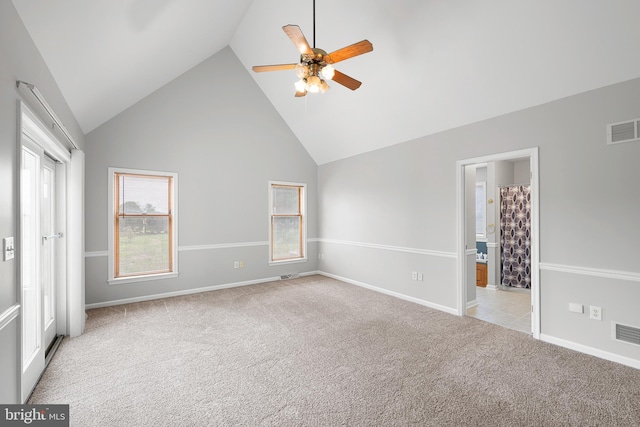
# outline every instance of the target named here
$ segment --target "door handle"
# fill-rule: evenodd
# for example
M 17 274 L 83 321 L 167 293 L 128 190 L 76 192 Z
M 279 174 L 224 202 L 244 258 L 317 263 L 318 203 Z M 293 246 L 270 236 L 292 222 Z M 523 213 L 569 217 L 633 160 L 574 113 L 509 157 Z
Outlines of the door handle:
M 60 232 L 59 233 L 51 235 L 46 236 L 42 236 L 42 244 L 43 244 L 48 240 L 56 238 L 63 238 L 63 234 L 64 233 Z

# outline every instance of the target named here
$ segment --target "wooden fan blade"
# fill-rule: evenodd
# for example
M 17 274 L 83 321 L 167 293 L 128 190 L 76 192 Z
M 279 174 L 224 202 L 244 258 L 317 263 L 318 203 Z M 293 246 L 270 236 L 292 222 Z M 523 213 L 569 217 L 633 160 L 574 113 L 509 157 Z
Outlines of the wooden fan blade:
M 342 73 L 337 70 L 334 70 L 334 75 L 332 80 L 352 90 L 356 90 L 361 86 L 361 82 L 349 76 Z
M 295 96 L 296 97 L 302 97 L 306 96 L 307 92 L 306 90 L 302 91 L 296 91 Z
M 295 25 L 287 25 L 282 27 L 284 31 L 287 35 L 292 41 L 298 50 L 302 54 L 307 54 L 311 55 L 313 54 L 312 50 L 303 33 L 299 26 Z
M 297 64 L 278 64 L 276 65 L 271 65 L 253 66 L 252 68 L 254 72 L 263 72 L 276 71 L 294 69 Z
M 335 63 L 366 53 L 371 52 L 373 48 L 372 44 L 367 40 L 363 40 L 359 42 L 335 51 L 326 55 L 323 60 L 328 63 Z

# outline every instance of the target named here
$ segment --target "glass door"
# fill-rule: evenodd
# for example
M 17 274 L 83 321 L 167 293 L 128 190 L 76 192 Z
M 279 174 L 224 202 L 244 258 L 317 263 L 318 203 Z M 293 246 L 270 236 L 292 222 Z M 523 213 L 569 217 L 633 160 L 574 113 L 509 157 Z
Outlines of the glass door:
M 56 257 L 56 248 L 62 235 L 56 228 L 56 187 L 55 183 L 56 165 L 51 159 L 46 156 L 42 159 L 41 176 L 41 233 L 42 237 L 41 246 L 41 274 L 44 336 L 44 349 L 48 349 L 56 336 Z
M 41 233 L 40 200 L 41 178 L 41 161 L 44 155 L 43 149 L 23 134 L 22 138 L 21 159 L 20 190 L 20 236 L 21 250 L 20 254 L 21 282 L 22 351 L 21 360 L 22 367 L 21 396 L 23 402 L 27 399 L 45 367 L 45 350 L 43 346 L 43 324 L 41 290 L 41 261 L 40 257 Z
M 20 196 L 21 286 L 22 326 L 22 401 L 26 400 L 44 370 L 46 350 L 55 339 L 57 330 L 56 317 L 56 249 L 63 234 L 56 232 L 56 163 L 45 154 L 42 148 L 29 137 L 23 133 L 21 152 Z

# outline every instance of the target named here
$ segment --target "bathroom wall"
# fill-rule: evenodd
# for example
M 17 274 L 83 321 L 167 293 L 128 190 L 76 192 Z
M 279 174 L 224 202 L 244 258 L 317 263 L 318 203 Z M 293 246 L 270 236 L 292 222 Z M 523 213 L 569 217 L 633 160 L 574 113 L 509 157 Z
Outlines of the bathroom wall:
M 529 184 L 531 175 L 530 172 L 530 162 L 527 158 L 527 160 L 523 160 L 519 161 L 513 163 L 514 177 L 513 184 Z

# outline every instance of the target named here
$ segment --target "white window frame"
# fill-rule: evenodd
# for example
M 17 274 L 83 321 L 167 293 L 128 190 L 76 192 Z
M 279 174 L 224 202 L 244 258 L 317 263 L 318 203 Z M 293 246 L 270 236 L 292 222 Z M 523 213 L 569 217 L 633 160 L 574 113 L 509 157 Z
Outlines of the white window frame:
M 278 181 L 269 181 L 268 186 L 269 201 L 268 208 L 268 226 L 269 248 L 268 259 L 269 265 L 277 265 L 307 262 L 307 213 L 307 187 L 305 183 L 301 183 Z M 297 187 L 301 188 L 301 195 L 302 199 L 300 205 L 302 221 L 301 240 L 301 248 L 302 256 L 294 259 L 273 260 L 273 238 L 272 219 L 273 193 L 272 189 L 274 185 L 279 186 L 284 186 Z
M 109 261 L 108 272 L 108 284 L 112 285 L 164 279 L 173 278 L 178 277 L 178 208 L 177 204 L 178 196 L 178 174 L 171 172 L 131 169 L 112 167 L 108 167 L 108 246 L 109 250 L 108 257 Z M 171 222 L 173 239 L 171 248 L 173 260 L 173 271 L 169 272 L 148 274 L 126 277 L 115 277 L 115 223 L 114 219 L 115 205 L 115 195 L 114 182 L 116 174 L 128 174 L 171 177 L 173 181 L 172 198 L 170 202 L 172 207 L 172 220 Z

